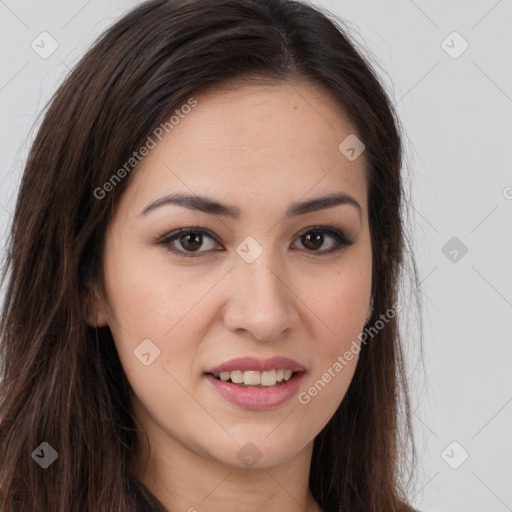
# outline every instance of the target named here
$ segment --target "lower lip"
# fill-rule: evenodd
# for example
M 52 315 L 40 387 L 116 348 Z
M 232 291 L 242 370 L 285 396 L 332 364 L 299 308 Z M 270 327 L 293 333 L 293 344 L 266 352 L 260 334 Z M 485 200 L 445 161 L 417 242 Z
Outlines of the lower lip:
M 230 382 L 218 380 L 212 375 L 205 375 L 205 377 L 225 399 L 234 404 L 245 409 L 256 410 L 261 410 L 279 407 L 291 399 L 297 393 L 304 371 L 296 374 L 283 384 L 274 387 L 260 388 L 239 386 Z

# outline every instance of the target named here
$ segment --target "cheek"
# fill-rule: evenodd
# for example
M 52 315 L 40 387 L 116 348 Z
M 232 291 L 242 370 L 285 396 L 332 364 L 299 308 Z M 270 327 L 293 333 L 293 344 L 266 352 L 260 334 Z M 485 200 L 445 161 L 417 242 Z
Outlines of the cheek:
M 318 311 L 323 312 L 322 318 L 332 334 L 338 337 L 344 338 L 348 335 L 355 329 L 362 328 L 367 313 L 370 291 L 370 282 L 366 283 L 364 278 L 360 279 L 353 274 L 340 273 L 332 277 L 322 291 L 315 296 L 312 303 L 317 305 Z
M 325 425 L 336 411 L 345 396 L 355 371 L 358 359 L 360 343 L 358 337 L 363 329 L 369 298 L 369 285 L 353 277 L 340 272 L 335 279 L 331 279 L 328 286 L 323 289 L 323 293 L 311 295 L 309 305 L 316 315 L 311 314 L 312 322 L 316 329 L 312 336 L 315 347 L 315 360 L 310 373 L 304 381 L 298 396 L 298 402 L 310 416 L 315 418 L 315 425 Z
M 307 297 L 306 303 L 312 331 L 311 335 L 315 345 L 316 359 L 313 370 L 301 388 L 302 394 L 298 396 L 299 402 L 311 410 L 312 414 L 317 417 L 320 423 L 328 421 L 343 399 L 352 379 L 358 360 L 360 343 L 359 339 L 367 314 L 371 291 L 371 255 L 369 245 L 363 250 L 354 252 L 345 259 L 341 258 L 336 268 L 332 268 L 328 274 L 317 273 L 314 279 L 304 279 L 302 297 Z M 315 286 L 311 286 L 311 282 L 316 282 Z
M 189 274 L 178 268 L 156 258 L 150 262 L 137 257 L 136 251 L 113 250 L 108 256 L 105 275 L 111 318 L 110 327 L 119 356 L 126 374 L 137 395 L 144 396 L 150 401 L 161 394 L 163 385 L 166 398 L 171 392 L 179 396 L 183 389 L 176 383 L 180 382 L 189 386 L 190 376 L 197 368 L 197 357 L 208 326 L 205 316 L 205 308 L 209 307 L 209 293 L 217 280 L 212 274 L 195 276 L 192 283 Z M 151 365 L 144 366 L 148 358 Z M 149 352 L 150 356 L 141 357 Z
M 120 249 L 114 250 L 108 255 L 105 275 L 110 311 L 116 320 L 129 332 L 138 338 L 143 337 L 152 337 L 159 339 L 166 337 L 181 320 L 193 312 L 194 305 L 206 295 L 211 285 L 209 277 L 195 279 L 192 286 L 185 272 L 178 267 L 173 267 L 162 255 L 149 259 L 144 257 L 146 252 L 130 248 Z
M 307 305 L 316 318 L 315 324 L 324 334 L 317 334 L 327 341 L 319 347 L 332 355 L 343 348 L 359 335 L 363 327 L 367 315 L 371 292 L 371 259 L 369 247 L 365 250 L 355 251 L 345 259 L 341 258 L 338 266 L 332 267 L 328 271 L 316 274 L 313 279 L 303 279 L 301 297 L 307 297 Z
M 204 281 L 194 288 L 181 283 L 178 275 L 171 276 L 168 268 L 167 274 L 153 266 L 129 266 L 119 258 L 116 272 L 111 274 L 110 306 L 117 318 L 109 324 L 123 369 L 136 396 L 162 425 L 172 424 L 172 412 L 191 409 L 197 416 L 201 411 L 195 410 L 185 389 L 191 389 L 190 375 L 195 367 L 197 350 L 203 336 L 201 318 L 201 308 L 193 308 L 210 287 Z M 188 291 L 184 297 L 182 289 Z M 162 404 L 169 405 L 162 409 Z

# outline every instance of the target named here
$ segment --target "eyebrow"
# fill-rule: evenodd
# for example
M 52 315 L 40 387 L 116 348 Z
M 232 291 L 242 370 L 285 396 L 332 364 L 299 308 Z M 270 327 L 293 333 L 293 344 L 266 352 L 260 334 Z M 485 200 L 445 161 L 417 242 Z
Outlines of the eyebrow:
M 143 209 L 140 215 L 141 217 L 161 207 L 169 205 L 177 205 L 192 210 L 196 210 L 208 214 L 229 217 L 237 220 L 240 216 L 240 210 L 237 206 L 223 204 L 211 198 L 205 196 L 185 194 L 172 194 L 156 200 Z M 338 193 L 291 204 L 285 213 L 285 218 L 290 218 L 346 204 L 354 207 L 358 210 L 360 221 L 362 214 L 362 207 L 356 199 L 348 194 L 344 193 Z

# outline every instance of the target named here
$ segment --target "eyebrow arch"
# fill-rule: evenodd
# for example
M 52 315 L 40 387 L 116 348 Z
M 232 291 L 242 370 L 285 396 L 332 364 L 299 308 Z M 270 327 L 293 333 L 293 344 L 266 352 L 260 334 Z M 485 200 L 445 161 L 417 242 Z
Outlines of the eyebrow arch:
M 139 216 L 143 216 L 160 207 L 168 205 L 176 205 L 187 208 L 191 210 L 197 210 L 207 214 L 224 216 L 236 219 L 240 217 L 240 210 L 237 206 L 223 204 L 211 198 L 204 196 L 185 194 L 172 194 L 156 200 L 144 208 Z M 362 208 L 357 200 L 353 197 L 345 193 L 338 193 L 312 199 L 305 201 L 292 204 L 285 213 L 286 218 L 294 217 L 346 204 L 351 205 L 357 209 L 361 220 L 362 212 Z

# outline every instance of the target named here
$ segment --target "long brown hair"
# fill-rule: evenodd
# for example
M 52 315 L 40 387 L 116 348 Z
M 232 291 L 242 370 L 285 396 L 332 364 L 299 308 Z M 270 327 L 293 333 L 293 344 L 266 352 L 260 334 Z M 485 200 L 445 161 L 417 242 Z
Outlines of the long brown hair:
M 373 312 L 368 327 L 396 305 L 407 240 L 403 220 L 402 139 L 399 121 L 390 101 L 373 68 L 352 41 L 343 22 L 302 1 L 287 0 L 151 0 L 130 11 L 105 32 L 76 66 L 52 98 L 29 154 L 17 200 L 2 278 L 7 284 L 1 319 L 0 450 L 0 507 L 3 512 L 67 512 L 72 511 L 133 512 L 145 510 L 141 493 L 136 493 L 128 469 L 136 448 L 138 427 L 132 414 L 129 384 L 125 376 L 108 327 L 97 329 L 86 326 L 84 306 L 90 282 L 102 284 L 101 261 L 105 230 L 136 167 L 99 199 L 97 192 L 174 110 L 198 93 L 244 77 L 315 83 L 329 91 L 344 109 L 366 146 L 369 216 L 373 258 L 372 281 Z M 354 378 L 339 408 L 314 441 L 310 478 L 311 491 L 323 509 L 337 509 L 340 505 L 353 512 L 396 512 L 409 509 L 400 471 L 404 456 L 413 453 L 409 399 L 397 316 L 362 346 Z M 46 469 L 35 463 L 33 453 L 45 441 L 58 452 L 58 460 Z

